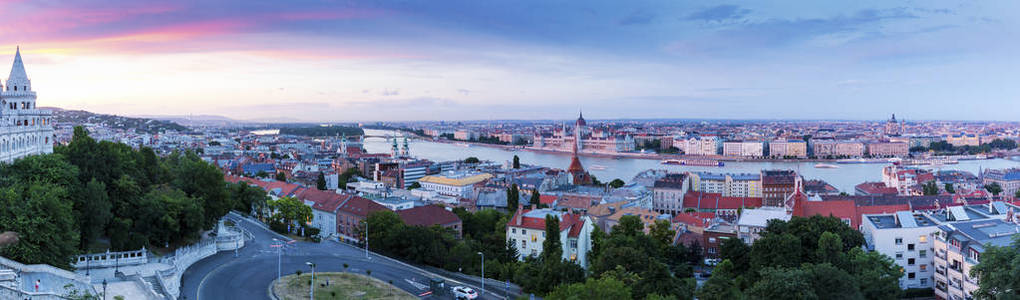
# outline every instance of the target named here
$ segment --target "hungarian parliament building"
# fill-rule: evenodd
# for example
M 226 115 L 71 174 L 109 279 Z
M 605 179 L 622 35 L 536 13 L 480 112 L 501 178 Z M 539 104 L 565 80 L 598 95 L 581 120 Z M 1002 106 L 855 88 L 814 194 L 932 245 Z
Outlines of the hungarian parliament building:
M 587 126 L 586 121 L 581 114 L 574 124 L 573 132 L 570 132 L 568 126 L 563 126 L 562 129 L 549 133 L 537 134 L 534 138 L 534 144 L 533 148 L 540 149 L 562 151 L 570 151 L 574 149 L 581 152 L 596 153 L 605 153 L 610 154 L 614 153 L 634 151 L 635 147 L 634 139 L 628 135 L 618 135 L 610 133 L 608 130 L 598 129 L 593 130 Z
M 36 107 L 36 93 L 32 90 L 31 83 L 27 75 L 20 53 L 20 48 L 16 52 L 12 68 L 5 84 L 0 87 L 0 115 L 2 119 L 0 123 L 0 160 L 9 163 L 19 158 L 30 155 L 52 153 L 53 149 L 54 130 L 51 124 L 51 112 L 47 110 L 41 110 Z

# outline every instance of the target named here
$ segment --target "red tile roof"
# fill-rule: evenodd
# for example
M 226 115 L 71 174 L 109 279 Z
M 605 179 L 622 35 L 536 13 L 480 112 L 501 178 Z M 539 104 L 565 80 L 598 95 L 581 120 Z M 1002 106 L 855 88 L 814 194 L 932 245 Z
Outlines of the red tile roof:
M 388 208 L 373 201 L 359 196 L 352 196 L 340 206 L 340 211 L 341 211 L 362 217 L 367 217 L 371 213 L 377 211 L 390 211 Z
M 708 209 L 737 209 L 742 207 L 747 208 L 756 208 L 762 206 L 762 198 L 758 197 L 724 197 L 718 193 L 709 193 L 690 191 L 684 195 L 683 204 L 683 208 Z
M 857 190 L 863 192 L 869 195 L 894 195 L 898 194 L 897 189 L 892 187 L 887 187 L 884 183 L 880 182 L 867 182 L 856 185 L 855 188 Z
M 316 189 L 306 189 L 296 196 L 297 198 L 304 201 L 310 201 L 314 202 L 313 209 L 321 210 L 322 211 L 335 212 L 343 202 L 352 195 L 343 195 L 328 191 L 323 191 Z
M 398 211 L 396 212 L 403 220 L 405 224 L 413 226 L 419 226 L 446 225 L 461 222 L 458 216 L 454 213 L 436 205 L 426 205 Z
M 540 203 L 542 204 L 551 205 L 558 197 L 555 195 L 540 195 Z
M 529 217 L 524 216 L 522 215 L 532 210 L 528 209 L 519 209 L 508 224 L 508 226 L 538 230 L 545 230 L 545 218 Z M 583 220 L 579 214 L 563 213 L 559 224 L 561 232 L 569 229 L 568 236 L 577 237 L 584 224 Z

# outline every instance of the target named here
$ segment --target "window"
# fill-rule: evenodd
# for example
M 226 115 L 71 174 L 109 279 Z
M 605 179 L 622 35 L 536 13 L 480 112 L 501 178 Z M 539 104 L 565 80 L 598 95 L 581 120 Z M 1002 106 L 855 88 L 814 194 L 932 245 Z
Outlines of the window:
M 578 243 L 576 239 L 571 239 L 570 242 L 570 247 L 576 249 L 578 245 Z
M 926 235 L 922 235 L 920 236 L 919 237 L 919 242 L 922 243 L 927 243 L 927 237 Z
M 910 258 L 906 261 L 908 261 L 908 265 L 914 265 L 915 263 L 915 258 Z
M 898 245 L 902 245 L 903 241 L 904 240 L 900 237 L 896 237 L 898 238 L 895 238 L 895 244 Z
M 915 245 L 913 244 L 908 244 L 907 246 L 907 250 L 910 251 L 914 251 L 915 249 Z
M 516 234 L 516 228 L 512 228 L 512 233 L 515 234 Z
M 914 279 L 916 276 L 917 275 L 913 272 L 909 272 L 911 273 L 908 273 L 908 279 Z
M 919 257 L 921 258 L 925 258 L 926 256 L 926 251 L 928 250 L 919 250 Z
M 898 252 L 895 254 L 895 258 L 898 259 L 903 259 L 903 254 L 902 252 Z
M 923 264 L 919 265 L 919 268 L 920 272 L 926 272 L 927 270 L 927 266 L 926 264 Z
M 920 281 L 920 285 L 925 286 L 928 284 L 927 279 L 928 278 L 921 278 Z
M 709 243 L 715 243 L 716 241 L 715 237 L 710 237 L 708 240 Z

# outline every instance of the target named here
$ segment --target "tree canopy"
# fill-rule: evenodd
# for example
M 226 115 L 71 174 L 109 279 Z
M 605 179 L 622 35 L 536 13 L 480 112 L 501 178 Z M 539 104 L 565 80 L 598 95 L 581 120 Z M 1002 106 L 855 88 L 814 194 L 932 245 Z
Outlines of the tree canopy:
M 176 152 L 161 158 L 150 148 L 134 149 L 125 144 L 93 140 L 82 127 L 75 127 L 71 142 L 65 146 L 57 146 L 52 154 L 32 155 L 0 166 L 0 217 L 0 230 L 18 232 L 20 242 L 0 250 L 0 254 L 25 263 L 44 263 L 68 269 L 73 257 L 80 253 L 107 248 L 113 250 L 133 250 L 148 245 L 182 244 L 196 239 L 202 230 L 212 228 L 216 221 L 231 209 L 251 211 L 264 195 L 247 192 L 234 194 L 230 191 L 219 169 L 190 152 Z

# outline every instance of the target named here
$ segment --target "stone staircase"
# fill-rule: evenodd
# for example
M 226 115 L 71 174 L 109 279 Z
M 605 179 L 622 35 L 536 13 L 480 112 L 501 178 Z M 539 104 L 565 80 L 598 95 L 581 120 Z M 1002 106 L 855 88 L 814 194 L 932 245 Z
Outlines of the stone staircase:
M 170 299 L 166 292 L 156 277 L 157 275 L 147 276 L 141 278 L 144 282 L 150 289 L 153 292 L 159 297 L 163 299 Z

